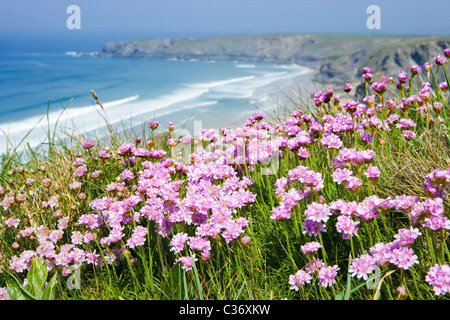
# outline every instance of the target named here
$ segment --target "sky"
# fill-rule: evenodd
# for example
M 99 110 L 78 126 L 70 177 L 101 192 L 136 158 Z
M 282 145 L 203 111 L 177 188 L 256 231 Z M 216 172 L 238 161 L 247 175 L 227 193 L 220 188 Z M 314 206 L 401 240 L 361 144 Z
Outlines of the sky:
M 281 33 L 358 33 L 440 35 L 449 34 L 450 28 L 450 0 L 431 0 L 427 1 L 409 0 L 315 0 L 311 1 L 293 0 L 114 0 L 0 0 L 0 35 L 8 35 L 17 36 L 35 34 L 61 33 L 68 37 L 83 36 L 97 34 L 109 34 L 117 39 L 121 37 L 131 38 L 220 36 L 225 35 Z M 80 29 L 68 30 L 66 23 L 70 15 L 66 12 L 69 5 L 77 5 L 80 9 Z M 380 29 L 368 29 L 366 21 L 371 16 L 366 9 L 371 5 L 377 5 L 380 9 Z

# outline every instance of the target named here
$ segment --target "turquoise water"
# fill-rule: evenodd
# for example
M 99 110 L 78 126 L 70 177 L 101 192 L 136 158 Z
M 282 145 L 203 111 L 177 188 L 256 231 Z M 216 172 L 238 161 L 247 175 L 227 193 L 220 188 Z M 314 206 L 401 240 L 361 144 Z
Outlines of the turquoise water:
M 219 126 L 226 127 L 234 127 L 251 114 L 272 104 L 274 96 L 293 79 L 307 73 L 308 69 L 293 65 L 281 65 L 232 61 L 184 61 L 176 60 L 101 58 L 90 55 L 84 55 L 77 51 L 65 51 L 70 47 L 54 44 L 45 46 L 41 41 L 34 51 L 30 46 L 0 51 L 0 129 L 9 135 L 12 144 L 19 142 L 22 137 L 34 127 L 33 133 L 27 140 L 32 146 L 43 141 L 48 125 L 46 115 L 49 106 L 49 119 L 51 128 L 59 120 L 58 130 L 64 132 L 94 132 L 105 125 L 100 109 L 96 107 L 90 91 L 95 90 L 103 106 L 109 122 L 113 124 L 137 125 L 145 121 L 156 119 L 164 126 L 171 120 L 178 126 L 191 127 L 195 121 L 202 122 L 203 127 Z M 0 143 L 0 150 L 4 151 L 6 140 L 3 134 Z M 0 46 L 3 50 L 7 45 L 4 41 Z M 62 107 L 67 107 L 65 112 L 61 113 Z

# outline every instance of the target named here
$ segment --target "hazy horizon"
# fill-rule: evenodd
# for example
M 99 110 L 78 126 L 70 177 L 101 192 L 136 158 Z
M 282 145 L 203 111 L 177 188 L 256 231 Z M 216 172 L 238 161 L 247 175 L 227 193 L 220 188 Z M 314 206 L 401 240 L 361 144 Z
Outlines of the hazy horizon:
M 131 0 L 127 1 L 49 0 L 18 0 L 13 2 L 1 1 L 0 6 L 0 31 L 2 35 L 21 36 L 30 34 L 61 33 L 68 37 L 104 35 L 118 38 L 126 36 L 147 37 L 201 37 L 231 35 L 242 35 L 292 33 L 330 33 L 412 35 L 449 35 L 450 25 L 447 15 L 450 10 L 450 1 L 440 0 L 430 0 L 424 6 L 423 1 L 414 0 L 408 1 L 403 0 L 397 1 L 379 0 L 375 1 L 329 0 L 308 1 L 292 0 L 230 0 L 226 1 L 214 0 L 155 0 L 149 1 Z M 81 11 L 81 30 L 69 30 L 66 25 L 66 21 L 70 15 L 66 11 L 70 5 L 77 5 Z M 381 29 L 367 29 L 366 22 L 370 14 L 366 12 L 369 5 L 378 5 L 381 13 Z

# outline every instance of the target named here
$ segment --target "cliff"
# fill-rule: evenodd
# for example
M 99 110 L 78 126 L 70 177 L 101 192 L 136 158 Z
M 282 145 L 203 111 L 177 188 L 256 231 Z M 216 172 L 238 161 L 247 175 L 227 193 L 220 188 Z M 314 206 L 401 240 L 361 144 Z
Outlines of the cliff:
M 211 60 L 236 60 L 250 62 L 264 62 L 286 64 L 298 64 L 317 70 L 314 80 L 319 83 L 340 85 L 346 82 L 351 82 L 357 85 L 361 80 L 361 70 L 364 66 L 368 66 L 381 73 L 391 73 L 386 75 L 395 77 L 399 70 L 406 70 L 413 64 L 423 65 L 425 61 L 442 52 L 444 48 L 450 47 L 450 37 L 391 36 L 387 35 L 355 35 L 333 34 L 277 34 L 273 35 L 233 36 L 202 38 L 181 38 L 147 39 L 119 42 L 106 43 L 98 56 L 109 57 L 134 58 L 188 59 Z

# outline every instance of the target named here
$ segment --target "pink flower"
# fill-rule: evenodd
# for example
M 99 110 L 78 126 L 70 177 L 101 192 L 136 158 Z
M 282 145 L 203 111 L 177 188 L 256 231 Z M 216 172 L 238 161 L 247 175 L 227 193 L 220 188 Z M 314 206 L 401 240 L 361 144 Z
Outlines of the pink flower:
M 374 166 L 370 166 L 365 173 L 364 173 L 369 180 L 376 181 L 380 177 L 380 173 L 381 173 L 378 167 Z
M 377 82 L 374 82 L 371 87 L 371 89 L 375 91 L 379 94 L 383 94 L 386 90 L 387 89 L 386 84 L 385 82 L 381 81 Z
M 211 248 L 210 241 L 205 237 L 190 237 L 189 240 L 188 244 L 191 249 L 201 251 L 209 251 Z
M 63 217 L 59 219 L 58 220 L 58 229 L 59 229 L 63 230 L 67 228 L 69 223 L 70 217 Z
M 250 236 L 245 236 L 241 238 L 241 242 L 244 246 L 245 247 L 249 246 L 251 244 L 251 240 Z
M 352 85 L 350 83 L 346 83 L 344 89 L 344 91 L 348 93 L 349 92 L 352 90 Z
M 129 155 L 133 153 L 134 153 L 135 149 L 135 144 L 133 143 L 124 143 L 117 149 L 117 153 L 120 155 Z
M 150 121 L 149 120 L 148 124 L 152 130 L 154 130 L 158 128 L 159 124 L 159 122 L 154 120 Z
M 72 231 L 72 236 L 71 238 L 72 244 L 77 245 L 81 245 L 83 242 L 83 238 L 84 238 L 80 231 Z
M 184 246 L 186 242 L 189 238 L 187 234 L 185 233 L 176 233 L 178 234 L 174 235 L 170 243 L 171 248 L 170 251 L 174 251 L 175 254 L 181 252 L 184 248 Z
M 134 229 L 133 234 L 127 241 L 127 246 L 131 248 L 135 248 L 137 246 L 142 246 L 145 242 L 146 238 L 145 238 L 148 233 L 148 229 L 146 227 L 140 226 L 138 226 Z
M 358 226 L 360 222 L 359 221 L 355 221 L 349 216 L 344 215 L 340 215 L 337 219 L 336 227 L 336 231 L 343 234 L 343 239 L 349 240 L 352 236 L 357 234 L 358 230 L 357 226 Z
M 192 257 L 188 256 L 184 256 L 179 258 L 174 261 L 177 262 L 181 262 L 182 264 L 182 269 L 186 271 L 188 271 L 192 269 L 194 262 L 198 260 L 195 256 Z
M 318 277 L 319 283 L 319 285 L 326 288 L 326 287 L 330 286 L 335 283 L 335 278 L 337 275 L 337 273 L 340 268 L 337 266 L 332 266 L 334 267 L 328 266 L 330 267 L 322 267 L 319 271 Z
M 409 229 L 405 228 L 400 229 L 396 235 L 394 235 L 394 237 L 401 246 L 408 246 L 412 244 L 422 233 L 416 228 L 410 227 Z
M 142 158 L 149 157 L 151 154 L 151 152 L 145 148 L 136 148 L 133 153 L 135 157 Z
M 20 222 L 20 220 L 13 217 L 10 218 L 5 221 L 5 223 L 8 227 L 12 227 L 17 228 Z
M 418 200 L 418 198 L 414 196 L 400 195 L 402 196 L 397 196 L 394 200 L 394 205 L 396 210 L 407 210 L 411 208 Z
M 330 209 L 332 210 L 333 214 L 338 215 L 340 214 L 343 209 L 347 204 L 347 201 L 340 199 L 336 199 L 338 200 L 332 201 L 329 205 Z
M 449 87 L 447 82 L 440 82 L 438 85 L 440 89 L 444 91 L 445 92 L 447 91 Z
M 80 189 L 81 188 L 83 184 L 80 182 L 76 182 L 69 184 L 69 188 L 72 190 L 76 190 L 75 191 Z
M 357 110 L 359 103 L 357 101 L 351 100 L 352 101 L 347 101 L 343 106 L 343 107 L 349 114 L 353 114 Z
M 226 221 L 224 224 L 225 229 L 222 234 L 222 235 L 227 243 L 231 242 L 232 240 L 236 239 L 244 232 L 243 227 L 244 227 L 249 223 L 246 219 L 241 217 L 233 221 Z
M 317 258 L 316 259 L 312 259 L 305 267 L 306 272 L 310 274 L 314 273 L 318 270 L 319 270 L 326 265 L 325 264 L 321 259 Z
M 111 157 L 109 156 L 111 156 L 107 150 L 103 150 L 99 152 L 98 157 L 102 159 L 107 159 Z
M 329 218 L 332 214 L 330 209 L 328 205 L 324 204 L 317 203 L 313 203 L 308 205 L 307 208 L 304 213 L 307 219 L 310 220 L 317 222 L 327 222 Z
M 49 198 L 48 203 L 51 208 L 54 208 L 59 206 L 58 196 L 53 196 Z
M 410 66 L 410 69 L 411 73 L 415 75 L 415 74 L 419 74 L 421 71 L 421 67 L 417 65 L 412 65 L 414 66 Z
M 177 145 L 178 141 L 174 139 L 170 138 L 169 138 L 167 142 L 168 145 L 173 148 Z
M 83 148 L 87 150 L 90 149 L 94 146 L 95 142 L 92 140 L 84 140 L 81 144 Z
M 60 229 L 56 230 L 54 230 L 50 232 L 49 236 L 49 240 L 50 240 L 55 243 L 59 241 L 63 236 L 64 235 L 64 231 Z
M 190 143 L 193 139 L 193 137 L 189 135 L 183 137 L 179 140 L 183 143 L 186 144 Z
M 302 246 L 301 245 L 300 251 L 304 254 L 309 254 L 317 252 L 317 250 L 321 248 L 323 246 L 318 242 L 311 242 L 307 243 Z
M 15 202 L 15 201 L 14 197 L 10 196 L 7 196 L 2 200 L 1 205 L 5 211 L 9 209 Z
M 102 262 L 101 261 L 101 256 L 100 254 L 96 254 L 94 249 L 94 252 L 86 252 L 85 256 L 85 260 L 87 264 L 91 264 L 95 265 L 100 266 Z
M 20 230 L 19 232 L 23 237 L 27 237 L 31 236 L 34 232 L 34 229 L 31 227 L 29 227 L 23 230 Z
M 347 183 L 345 184 L 345 188 L 349 189 L 355 192 L 358 192 L 362 184 L 359 179 L 360 178 L 354 177 L 352 176 L 347 179 Z
M 10 261 L 9 264 L 10 265 L 9 268 L 19 273 L 20 273 L 29 268 L 28 264 L 21 259 L 20 259 L 16 256 L 12 256 Z
M 283 206 L 276 207 L 272 209 L 272 213 L 270 217 L 273 220 L 281 220 L 290 219 L 291 215 L 290 209 L 289 209 L 282 205 Z
M 448 60 L 444 57 L 439 55 L 433 58 L 433 59 L 437 65 L 441 65 L 449 63 L 448 62 Z
M 0 300 L 10 300 L 10 298 L 6 287 L 2 288 L 0 288 Z
M 448 58 L 450 58 L 450 48 L 447 48 L 443 50 L 444 55 Z
M 319 229 L 321 233 L 322 232 L 326 232 L 326 229 L 324 224 L 320 222 L 317 222 L 313 220 L 306 218 L 303 224 L 303 230 L 304 228 L 303 234 L 307 234 L 310 236 L 318 236 L 319 234 Z
M 385 265 L 389 264 L 390 260 L 391 260 L 392 254 L 393 243 L 389 243 L 387 244 L 380 242 L 379 242 L 369 249 L 370 252 L 373 257 L 378 265 Z
M 357 278 L 362 278 L 365 280 L 369 279 L 368 278 L 368 274 L 372 273 L 377 267 L 375 259 L 372 256 L 368 254 L 364 254 L 357 258 L 353 259 L 350 267 L 349 271 L 352 275 L 353 276 L 357 276 Z
M 84 176 L 87 171 L 87 166 L 85 165 L 81 165 L 83 166 L 79 166 L 75 171 L 75 175 L 79 177 L 80 177 Z
M 347 181 L 351 176 L 353 172 L 345 168 L 343 169 L 337 168 L 333 173 L 332 178 L 333 176 L 333 181 L 339 183 L 337 184 L 342 184 L 342 183 Z
M 450 269 L 449 265 L 445 264 L 446 265 L 439 265 L 437 264 L 432 267 L 430 267 L 427 274 L 425 278 L 426 282 L 432 286 L 435 293 L 435 295 L 444 295 L 450 291 Z
M 308 273 L 303 270 L 298 270 L 296 274 L 294 275 L 290 275 L 289 280 L 289 284 L 291 285 L 290 289 L 293 290 L 298 291 L 300 286 L 301 287 L 308 283 L 312 280 L 312 276 Z
M 127 169 L 126 169 L 120 174 L 122 175 L 120 175 L 123 180 L 130 180 L 134 179 L 134 175 L 133 172 Z
M 400 71 L 399 74 L 398 79 L 399 77 L 399 81 L 402 83 L 404 83 L 408 82 L 408 77 L 406 72 L 404 71 Z
M 440 215 L 431 215 L 431 216 L 427 218 L 426 217 L 423 225 L 433 231 L 444 229 L 450 229 L 450 221 L 447 217 Z
M 338 136 L 332 133 L 330 133 L 321 139 L 321 143 L 331 149 L 339 149 L 341 146 L 342 148 L 343 143 Z
M 253 116 L 255 119 L 255 120 L 259 121 L 263 119 L 266 116 L 263 113 L 259 112 L 255 112 L 253 115 Z
M 402 134 L 402 136 L 406 138 L 408 140 L 410 140 L 416 138 L 416 133 L 413 131 L 409 130 L 405 130 Z
M 300 147 L 297 154 L 300 158 L 304 158 L 305 159 L 309 157 L 309 153 L 307 149 L 303 147 Z
M 77 158 L 72 164 L 72 165 L 76 166 L 80 166 L 84 164 L 85 164 L 85 162 L 84 158 Z
M 395 265 L 400 268 L 402 268 L 406 270 L 408 269 L 415 264 L 419 264 L 418 258 L 414 253 L 413 249 L 406 247 L 400 247 L 400 248 L 392 250 L 392 254 L 390 258 L 389 262 Z

